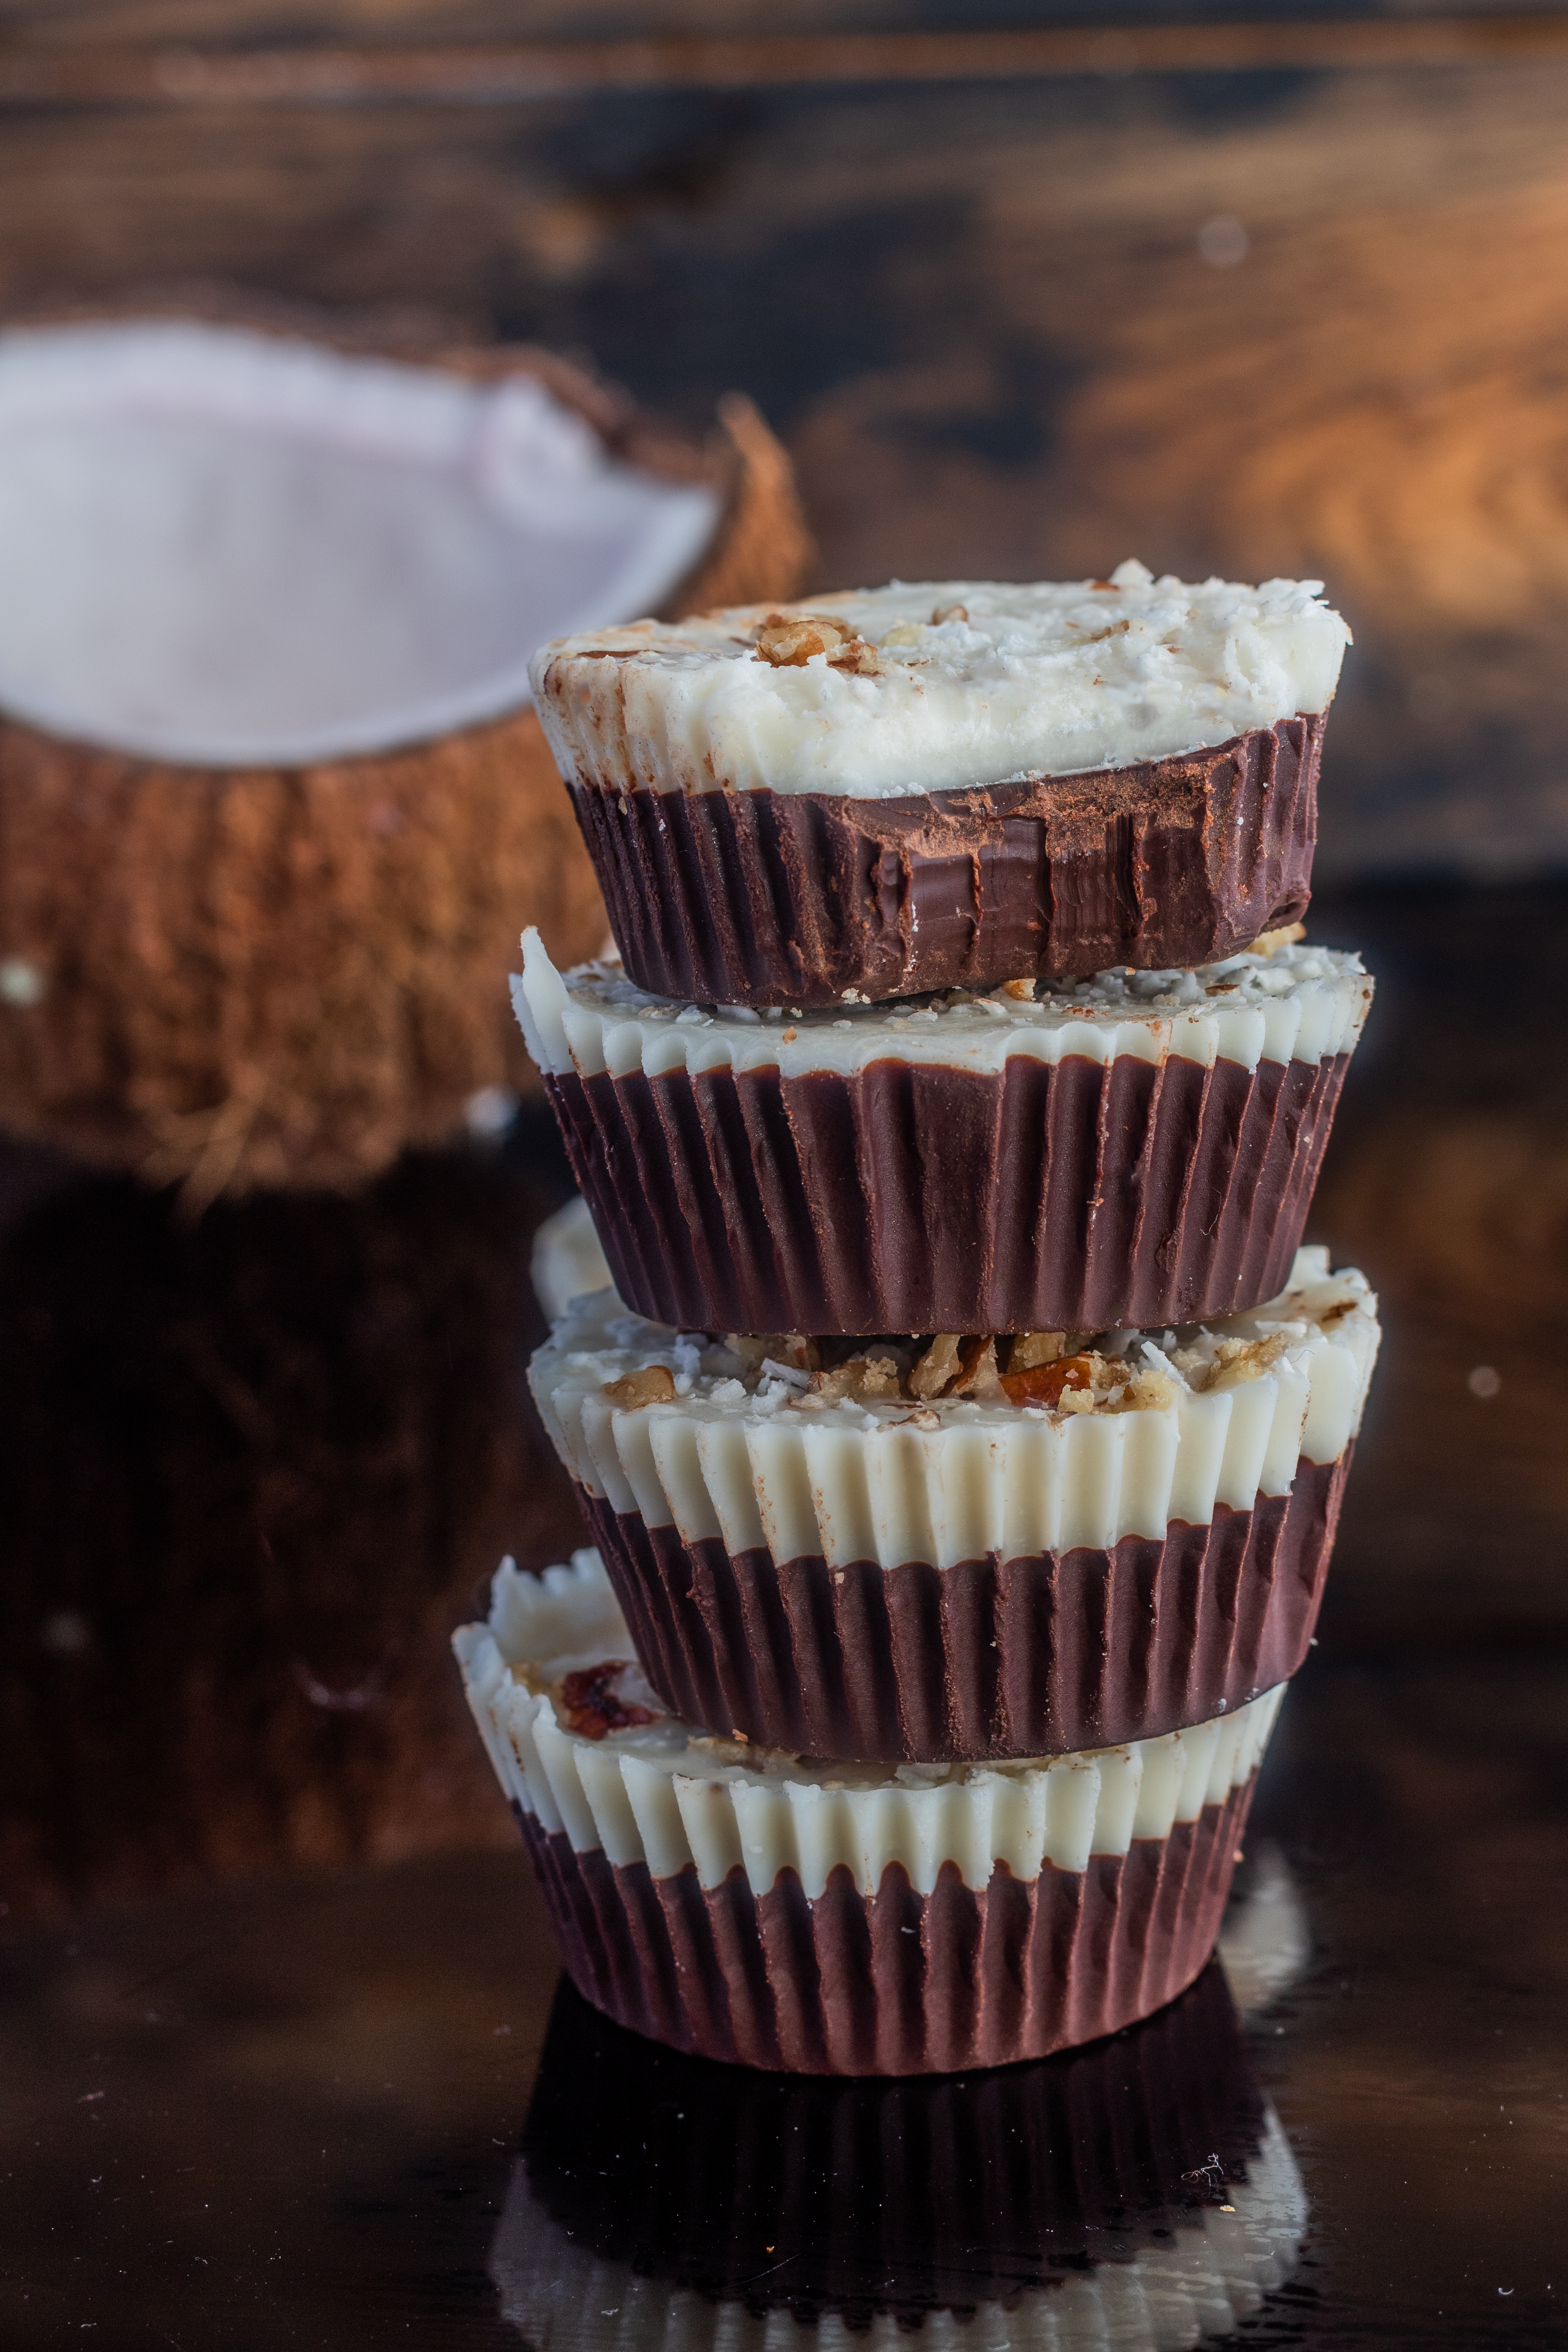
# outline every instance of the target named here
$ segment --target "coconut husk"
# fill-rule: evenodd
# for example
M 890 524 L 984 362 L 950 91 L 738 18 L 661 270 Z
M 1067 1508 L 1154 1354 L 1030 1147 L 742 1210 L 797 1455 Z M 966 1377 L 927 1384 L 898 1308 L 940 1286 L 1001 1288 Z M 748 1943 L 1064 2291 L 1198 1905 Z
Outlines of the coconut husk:
M 354 1187 L 405 1148 L 450 1135 L 478 1090 L 536 1084 L 508 1006 L 506 984 L 522 927 L 536 921 L 558 962 L 594 954 L 608 931 L 598 888 L 536 717 L 529 709 L 392 752 L 289 767 L 193 769 L 85 746 L 0 714 L 0 1126 L 14 1136 L 183 1186 L 190 1206 L 257 1184 Z M 666 478 L 719 482 L 726 496 L 714 537 L 665 609 L 674 614 L 721 602 L 790 595 L 811 553 L 787 457 L 749 401 L 729 397 L 705 446 L 658 430 L 625 397 L 555 355 L 526 349 L 439 352 L 437 363 L 489 379 L 527 373 L 593 425 L 612 453 Z M 281 332 L 275 319 L 227 307 L 223 321 Z M 216 321 L 219 307 L 203 302 L 184 312 Z M 346 335 L 339 347 L 366 351 L 366 337 Z

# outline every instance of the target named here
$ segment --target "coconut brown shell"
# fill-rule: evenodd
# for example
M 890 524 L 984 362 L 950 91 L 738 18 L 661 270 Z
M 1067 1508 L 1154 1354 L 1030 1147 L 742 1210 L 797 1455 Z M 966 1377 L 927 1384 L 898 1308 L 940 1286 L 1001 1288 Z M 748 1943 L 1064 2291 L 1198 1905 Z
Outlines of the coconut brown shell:
M 238 770 L 166 765 L 60 739 L 0 714 L 0 1126 L 14 1135 L 185 1186 L 194 1203 L 256 1184 L 354 1186 L 388 1164 L 404 1147 L 450 1134 L 477 1089 L 535 1085 L 506 996 L 521 929 L 534 921 L 562 963 L 595 953 L 608 930 L 596 881 L 531 709 L 420 745 L 315 765 Z M 515 351 L 441 352 L 441 364 L 484 377 L 527 372 L 586 418 L 615 454 L 668 478 L 718 480 L 727 495 L 713 541 L 667 609 L 792 594 L 811 551 L 786 456 L 748 401 L 729 398 L 707 448 L 660 433 L 619 395 L 550 353 Z

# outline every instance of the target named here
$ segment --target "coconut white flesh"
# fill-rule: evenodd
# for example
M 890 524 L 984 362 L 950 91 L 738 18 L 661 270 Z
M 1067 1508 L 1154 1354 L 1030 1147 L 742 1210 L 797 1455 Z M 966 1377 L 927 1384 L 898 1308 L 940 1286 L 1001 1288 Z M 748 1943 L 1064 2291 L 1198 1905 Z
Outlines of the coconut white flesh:
M 1260 2309 L 1265 2294 L 1282 2285 L 1296 2266 L 1310 2210 L 1295 2158 L 1271 2105 L 1266 2105 L 1259 2145 L 1241 2177 L 1226 2179 L 1226 2208 L 1203 2207 L 1172 2215 L 1169 2235 L 1130 2254 L 969 2309 L 936 2309 L 922 2314 L 918 2334 L 891 2312 L 844 2315 L 827 2309 L 805 2326 L 783 2303 L 764 2312 L 676 2285 L 591 2250 L 533 2196 L 524 2160 L 519 2158 L 489 2260 L 504 2316 L 537 2352 L 907 2352 L 911 2342 L 931 2352 L 1180 2352 L 1232 2334 Z
M 826 1071 L 850 1076 L 888 1059 L 998 1075 L 1008 1058 L 1023 1055 L 1052 1065 L 1075 1055 L 1102 1064 L 1125 1055 L 1155 1064 L 1170 1056 L 1210 1066 L 1222 1060 L 1253 1071 L 1261 1061 L 1314 1063 L 1354 1049 L 1370 1007 L 1373 986 L 1356 953 L 1289 941 L 1265 954 L 1248 950 L 1200 968 L 1136 972 L 1123 969 L 1040 986 L 1037 997 L 958 989 L 932 1001 L 760 1013 L 741 1006 L 705 1007 L 648 994 L 628 980 L 618 961 L 594 961 L 560 974 L 532 927 L 523 934 L 524 969 L 512 982 L 513 1003 L 529 1051 L 546 1075 L 663 1076 L 677 1071 L 778 1069 L 785 1077 Z
M 720 502 L 710 488 L 667 484 L 608 458 L 593 430 L 529 378 L 484 386 L 438 370 L 344 356 L 307 342 L 187 322 L 144 321 L 17 331 L 0 336 L 0 706 L 54 732 L 170 762 L 225 765 L 301 763 L 426 740 L 527 703 L 529 656 L 549 635 L 606 625 L 658 605 L 711 538 Z
M 927 1402 L 814 1399 L 807 1377 L 765 1360 L 759 1377 L 718 1340 L 678 1333 L 627 1313 L 613 1289 L 576 1301 L 531 1361 L 529 1381 L 563 1463 L 587 1493 L 653 1527 L 673 1525 L 688 1545 L 720 1538 L 731 1554 L 766 1547 L 778 1561 L 819 1555 L 835 1568 L 871 1559 L 889 1569 L 914 1559 L 946 1568 L 968 1559 L 1113 1545 L 1128 1535 L 1160 1540 L 1171 1521 L 1206 1526 L 1219 1506 L 1237 1511 L 1289 1491 L 1300 1463 L 1333 1464 L 1357 1432 L 1380 1340 L 1375 1297 L 1359 1271 L 1331 1272 L 1324 1248 L 1300 1249 L 1286 1292 L 1263 1307 L 1178 1334 L 1114 1333 L 1106 1339 L 1133 1377 L 1120 1402 L 1051 1409 L 949 1397 Z M 624 1404 L 605 1387 L 659 1364 L 669 1369 L 676 1394 L 667 1401 Z M 1235 1340 L 1249 1351 L 1205 1386 L 1206 1368 Z
M 1184 583 L 1127 561 L 1104 583 L 898 583 L 783 608 L 784 615 L 823 615 L 854 632 L 865 652 L 776 665 L 765 656 L 772 607 L 738 607 L 673 625 L 648 623 L 543 646 L 532 665 L 542 719 L 563 772 L 612 792 L 635 784 L 668 792 L 758 788 L 875 799 L 1125 765 L 1209 747 L 1293 716 L 1324 711 L 1335 688 L 1350 631 L 1321 598 L 1321 582 Z
M 1217 1721 L 1114 1748 L 995 1765 L 826 1762 L 709 1737 L 664 1711 L 634 1664 L 635 1653 L 597 1551 L 583 1550 L 541 1577 L 521 1574 L 509 1559 L 496 1574 L 489 1622 L 459 1628 L 453 1637 L 470 1706 L 503 1790 L 549 1833 L 565 1832 L 578 1853 L 601 1849 L 614 1865 L 645 1864 L 656 1879 L 695 1866 L 700 1885 L 714 1888 L 740 1866 L 759 1895 L 787 1868 L 815 1900 L 837 1867 L 849 1868 L 862 1894 L 874 1895 L 888 1866 L 901 1864 L 917 1891 L 931 1893 L 948 1862 L 978 1891 L 1000 1862 L 1024 1882 L 1048 1867 L 1081 1873 L 1093 1854 L 1125 1854 L 1134 1840 L 1163 1839 L 1247 1782 L 1261 1759 L 1286 1687 L 1281 1684 Z M 652 1718 L 595 1738 L 572 1727 L 561 1686 L 566 1675 L 627 1661 L 616 1694 Z

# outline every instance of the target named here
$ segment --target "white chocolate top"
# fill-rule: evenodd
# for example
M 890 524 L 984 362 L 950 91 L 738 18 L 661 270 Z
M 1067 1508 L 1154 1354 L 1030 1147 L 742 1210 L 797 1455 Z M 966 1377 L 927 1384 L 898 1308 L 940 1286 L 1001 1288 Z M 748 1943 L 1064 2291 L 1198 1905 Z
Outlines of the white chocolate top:
M 1124 1055 L 1156 1063 L 1170 1055 L 1208 1066 L 1222 1059 L 1252 1070 L 1261 1062 L 1316 1061 L 1353 1049 L 1370 1006 L 1373 986 L 1356 954 L 1300 942 L 1282 944 L 1268 956 L 1250 950 L 1194 971 L 1106 971 L 1089 979 L 1038 983 L 1038 996 L 1019 999 L 1006 990 L 953 992 L 936 999 L 760 1014 L 745 1007 L 702 1007 L 647 993 L 635 986 L 616 961 L 589 962 L 561 976 L 532 928 L 523 935 L 524 970 L 512 982 L 513 1003 L 531 1054 L 546 1074 L 593 1076 L 775 1068 L 788 1077 L 826 1070 L 849 1076 L 887 1058 L 994 1074 L 1016 1054 L 1054 1064 L 1071 1055 L 1105 1062 Z
M 1264 1307 L 1183 1334 L 1110 1334 L 1103 1345 L 1130 1366 L 1129 1386 L 1110 1402 L 1066 1393 L 1058 1409 L 945 1395 L 931 1402 L 813 1395 L 806 1377 L 764 1360 L 759 1376 L 721 1342 L 679 1334 L 626 1313 L 613 1290 L 577 1302 L 530 1363 L 531 1389 L 563 1463 L 589 1494 L 653 1527 L 673 1525 L 687 1544 L 720 1538 L 731 1554 L 766 1547 L 778 1561 L 819 1555 L 834 1566 L 924 1560 L 942 1568 L 994 1553 L 1004 1559 L 1163 1535 L 1172 1520 L 1206 1526 L 1219 1506 L 1240 1511 L 1289 1490 L 1300 1462 L 1334 1463 L 1358 1430 L 1379 1339 L 1375 1299 L 1359 1272 L 1331 1273 L 1325 1249 L 1299 1250 L 1289 1291 Z M 658 1402 L 622 1402 L 605 1388 L 655 1365 L 670 1369 L 674 1393 Z
M 1127 561 L 1107 583 L 896 583 L 884 588 L 826 596 L 784 613 L 827 616 L 857 633 L 853 664 L 820 651 L 796 665 L 776 666 L 757 651 L 757 635 L 776 607 L 738 607 L 672 625 L 651 623 L 561 638 L 541 649 L 531 667 L 540 713 L 563 775 L 616 792 L 632 782 L 664 790 L 754 789 L 880 798 L 1127 765 L 1215 745 L 1297 714 L 1322 712 L 1334 693 L 1349 629 L 1321 599 L 1321 583 L 1273 580 L 1257 588 L 1215 580 L 1193 586 Z
M 795 1869 L 808 1897 L 821 1895 L 835 1867 L 847 1864 L 863 1894 L 874 1894 L 889 1864 L 902 1863 L 915 1889 L 929 1894 L 950 1859 L 972 1888 L 984 1888 L 1000 1860 L 1021 1880 L 1036 1877 L 1044 1864 L 1081 1872 L 1093 1853 L 1125 1853 L 1134 1839 L 1163 1838 L 1251 1777 L 1274 1724 L 1283 1685 L 1210 1724 L 1106 1749 L 993 1765 L 830 1763 L 707 1737 L 658 1708 L 639 1679 L 638 1697 L 654 1720 L 593 1737 L 564 1726 L 561 1687 L 566 1675 L 635 1655 L 597 1551 L 584 1550 L 541 1579 L 521 1575 L 509 1559 L 497 1573 L 489 1624 L 461 1627 L 454 1637 L 470 1706 L 504 1790 L 549 1832 L 565 1832 L 576 1852 L 602 1849 L 614 1864 L 645 1863 L 655 1877 L 672 1875 L 694 1862 L 701 1885 L 715 1887 L 740 1866 L 758 1894 L 769 1891 L 782 1869 Z

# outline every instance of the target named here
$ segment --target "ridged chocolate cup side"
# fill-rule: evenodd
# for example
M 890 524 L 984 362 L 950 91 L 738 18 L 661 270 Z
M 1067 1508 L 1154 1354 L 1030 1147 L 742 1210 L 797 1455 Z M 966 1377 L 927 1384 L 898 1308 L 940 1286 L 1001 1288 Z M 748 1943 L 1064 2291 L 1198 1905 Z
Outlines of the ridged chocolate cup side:
M 1304 1661 L 1320 1609 L 1352 1448 L 1331 1466 L 1302 1463 L 1288 1496 L 1260 1497 L 1247 1512 L 1218 1507 L 1210 1525 L 1172 1524 L 1162 1541 L 1127 1536 L 1112 1548 L 886 1568 L 868 1560 L 833 1570 L 821 1556 L 776 1563 L 765 1549 L 731 1555 L 718 1538 L 686 1544 L 674 1526 L 657 1528 L 577 1490 L 646 1675 L 675 1714 L 721 1737 L 738 1732 L 756 1746 L 870 1762 L 1003 1760 L 1093 1749 L 1208 1722 L 1290 1677 Z
M 1268 2112 L 1221 1968 L 1212 1962 L 1186 1991 L 1152 2018 L 1091 2049 L 931 2084 L 829 2081 L 713 2067 L 616 2026 L 562 1979 L 521 2142 L 532 2210 L 547 2210 L 578 2251 L 712 2299 L 791 2311 L 803 2321 L 831 2310 L 863 2326 L 879 2310 L 913 2322 L 924 2312 L 1005 2301 L 1099 2262 L 1118 2262 L 1231 2200 L 1231 2182 L 1245 2179 L 1268 2132 Z
M 1309 904 L 1323 714 L 1288 719 L 1190 754 L 1074 774 L 884 799 L 762 789 L 694 793 L 574 782 L 569 787 L 628 974 L 654 994 L 752 1006 L 834 1004 L 850 989 L 871 1000 L 962 987 L 987 988 L 1017 977 L 1085 975 L 1116 966 L 1154 969 L 1195 966 L 1235 953 L 1271 928 L 1297 920 Z
M 644 1864 L 613 1865 L 600 1848 L 577 1852 L 564 1832 L 546 1832 L 531 1813 L 519 1816 L 569 1972 L 583 1995 L 621 2024 L 692 2054 L 773 2070 L 809 2074 L 905 2075 L 999 2065 L 1090 2042 L 1155 2011 L 1194 1979 L 1213 1950 L 1255 1782 L 1250 1780 L 1163 1839 L 1135 1841 L 1126 1856 L 1093 1855 L 1083 1873 L 1047 1869 L 1025 1883 L 1000 1865 L 977 1893 L 946 1863 L 931 1895 L 916 1892 L 900 1864 L 887 1867 L 873 1896 L 860 1894 L 847 1868 L 836 1868 L 822 1895 L 808 1899 L 792 1870 L 759 1897 L 738 1867 L 719 1885 L 704 1890 L 693 1867 L 657 1879 Z
M 1165 1327 L 1252 1308 L 1286 1287 L 1350 1058 L 1242 1064 L 1066 1055 L 1054 1064 L 1015 1053 L 993 1074 L 889 1058 L 851 1075 L 825 1071 L 785 1076 L 777 1068 L 550 1076 L 544 1081 L 622 1299 L 637 1313 L 681 1329 L 859 1334 Z

